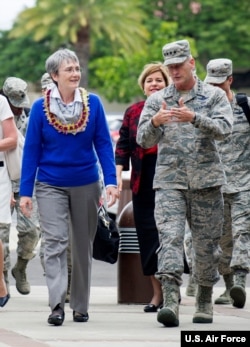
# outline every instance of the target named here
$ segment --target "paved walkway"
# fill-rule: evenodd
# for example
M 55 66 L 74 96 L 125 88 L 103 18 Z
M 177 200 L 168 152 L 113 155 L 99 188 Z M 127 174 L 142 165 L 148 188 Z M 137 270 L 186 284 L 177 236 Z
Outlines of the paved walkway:
M 155 313 L 143 313 L 143 305 L 118 304 L 117 286 L 113 276 L 109 277 L 110 273 L 116 271 L 116 266 L 100 262 L 94 264 L 94 277 L 89 310 L 90 320 L 86 323 L 74 323 L 72 317 L 72 311 L 66 303 L 66 314 L 64 324 L 58 327 L 48 325 L 47 320 L 49 313 L 47 290 L 44 279 L 41 275 L 41 266 L 38 255 L 30 264 L 30 270 L 34 265 L 31 292 L 28 296 L 20 295 L 16 290 L 14 281 L 10 274 L 11 284 L 10 289 L 11 297 L 8 303 L 4 308 L 0 308 L 0 347 L 126 347 L 182 347 L 180 341 L 181 331 L 205 331 L 230 332 L 234 330 L 246 332 L 250 330 L 250 288 L 248 275 L 247 301 L 244 309 L 237 309 L 229 305 L 222 306 L 214 305 L 214 324 L 192 324 L 192 318 L 194 311 L 194 297 L 185 297 L 185 285 L 188 276 L 184 274 L 184 284 L 181 288 L 182 301 L 180 307 L 180 326 L 176 328 L 167 328 L 157 322 Z M 214 287 L 214 298 L 224 292 L 223 282 L 221 281 Z M 11 233 L 11 248 L 15 259 L 16 233 L 14 229 Z M 194 347 L 190 342 L 189 347 Z M 231 347 L 233 343 L 227 345 Z
M 72 319 L 72 312 L 67 304 L 66 309 L 66 314 L 63 326 L 59 327 L 49 326 L 46 321 L 50 311 L 48 305 L 47 290 L 46 286 L 33 286 L 31 294 L 26 296 L 19 295 L 14 286 L 11 286 L 11 298 L 6 306 L 0 310 L 0 347 L 81 347 L 85 346 L 90 347 L 139 347 L 180 347 L 180 330 L 194 331 L 192 330 L 219 331 L 241 330 L 249 332 L 250 324 L 250 292 L 248 288 L 248 300 L 244 309 L 236 309 L 229 305 L 224 306 L 214 305 L 214 324 L 192 324 L 192 317 L 194 310 L 194 298 L 185 296 L 185 287 L 182 287 L 182 301 L 180 307 L 180 326 L 176 328 L 166 328 L 157 322 L 155 313 L 144 313 L 142 305 L 117 304 L 117 287 L 92 287 L 89 314 L 91 319 L 86 323 L 75 323 Z M 215 287 L 214 296 L 219 295 L 222 291 L 223 287 Z

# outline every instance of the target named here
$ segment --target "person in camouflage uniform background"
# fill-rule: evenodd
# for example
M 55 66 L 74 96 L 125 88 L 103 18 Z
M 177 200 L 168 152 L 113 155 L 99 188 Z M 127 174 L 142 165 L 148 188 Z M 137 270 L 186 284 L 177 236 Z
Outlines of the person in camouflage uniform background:
M 193 323 L 213 323 L 212 292 L 213 286 L 219 279 L 218 265 L 221 253 L 219 242 L 222 233 L 223 215 L 223 199 L 221 187 L 226 181 L 224 170 L 216 145 L 216 140 L 223 140 L 231 134 L 232 130 L 233 118 L 231 106 L 224 92 L 220 89 L 204 83 L 195 76 L 195 61 L 191 55 L 189 43 L 187 39 L 167 44 L 163 47 L 163 56 L 173 82 L 167 87 L 149 97 L 146 101 L 140 117 L 137 135 L 137 141 L 143 148 L 149 148 L 158 143 L 158 155 L 153 186 L 156 191 L 155 202 L 155 217 L 160 239 L 158 270 L 156 276 L 162 283 L 164 302 L 163 308 L 157 313 L 157 321 L 167 326 L 179 326 L 179 313 L 178 294 L 184 268 L 183 259 L 183 251 L 186 217 L 191 230 L 194 254 L 193 273 L 198 286 L 196 297 L 196 310 L 193 317 Z
M 8 294 L 7 286 L 4 279 L 4 251 L 2 241 L 0 238 L 0 307 L 4 307 L 7 303 L 10 297 L 9 292 Z
M 231 59 L 220 58 L 211 60 L 207 63 L 207 75 L 204 81 L 224 90 L 232 107 L 234 118 L 234 122 L 232 136 L 218 143 L 218 147 L 224 167 L 227 178 L 227 184 L 223 186 L 224 206 L 224 217 L 223 234 L 220 243 L 223 253 L 219 265 L 219 270 L 223 277 L 226 287 L 225 292 L 215 300 L 215 304 L 228 304 L 233 303 L 233 306 L 240 308 L 244 307 L 246 299 L 246 293 L 245 289 L 246 281 L 246 277 L 250 269 L 250 167 L 249 163 L 250 153 L 250 126 L 242 107 L 237 104 L 235 93 L 230 89 L 233 82 L 233 65 Z M 248 103 L 250 106 L 250 99 L 248 96 Z
M 17 145 L 17 140 L 18 136 L 13 114 L 6 98 L 2 95 L 0 95 L 0 227 L 11 224 L 11 213 L 10 209 L 11 191 L 11 181 L 9 175 L 8 168 L 6 162 L 5 151 L 14 149 Z M 4 275 L 4 251 L 2 241 L 0 237 L 0 307 L 5 306 L 9 299 L 9 294 L 7 290 L 7 286 L 5 282 Z
M 15 208 L 17 221 L 16 228 L 18 232 L 17 257 L 17 261 L 11 272 L 16 281 L 16 287 L 19 293 L 24 295 L 30 293 L 30 285 L 27 279 L 26 268 L 28 263 L 36 254 L 35 249 L 39 240 L 40 234 L 39 220 L 38 216 L 36 200 L 33 201 L 34 207 L 31 218 L 28 218 L 24 216 L 19 207 L 19 180 L 16 181 L 12 181 L 12 187 L 13 197 L 11 203 L 11 213 L 13 214 Z M 28 113 L 29 99 L 27 93 L 27 83 L 20 78 L 10 77 L 5 80 L 2 89 L 0 93 L 6 97 L 9 103 L 11 109 L 14 115 L 15 122 L 20 132 L 25 136 L 28 119 Z M 6 283 L 8 284 L 8 271 L 11 266 L 9 244 L 10 231 L 11 227 L 10 224 L 0 224 L 0 237 L 4 245 L 4 274 Z

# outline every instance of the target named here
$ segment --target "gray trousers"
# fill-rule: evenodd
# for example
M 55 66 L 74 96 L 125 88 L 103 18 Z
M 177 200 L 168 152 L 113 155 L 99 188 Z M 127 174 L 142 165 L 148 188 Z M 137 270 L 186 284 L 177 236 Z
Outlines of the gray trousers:
M 67 250 L 69 238 L 69 223 L 71 223 L 72 251 L 72 266 L 71 289 L 70 307 L 75 311 L 82 313 L 87 313 L 89 305 L 91 273 L 93 241 L 95 236 L 97 225 L 97 215 L 98 205 L 101 193 L 99 181 L 89 185 L 77 187 L 56 187 L 37 182 L 36 185 L 36 194 L 40 218 L 41 227 L 44 233 L 45 243 L 45 251 L 44 258 L 46 279 L 49 295 L 49 303 L 52 311 L 58 303 L 63 309 L 67 290 L 68 275 L 67 271 Z

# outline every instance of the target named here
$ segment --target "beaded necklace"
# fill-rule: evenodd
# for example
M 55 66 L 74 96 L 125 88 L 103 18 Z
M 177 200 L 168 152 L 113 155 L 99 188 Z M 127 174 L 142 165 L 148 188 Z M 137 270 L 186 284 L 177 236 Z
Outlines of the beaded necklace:
M 77 122 L 65 124 L 60 121 L 56 115 L 50 112 L 50 99 L 51 89 L 49 89 L 45 92 L 44 101 L 44 111 L 46 115 L 48 121 L 50 125 L 51 125 L 59 132 L 61 132 L 65 134 L 71 134 L 76 135 L 79 131 L 84 131 L 87 125 L 89 114 L 90 109 L 89 108 L 89 93 L 83 88 L 79 88 L 80 94 L 82 99 L 83 105 L 82 111 L 80 116 Z

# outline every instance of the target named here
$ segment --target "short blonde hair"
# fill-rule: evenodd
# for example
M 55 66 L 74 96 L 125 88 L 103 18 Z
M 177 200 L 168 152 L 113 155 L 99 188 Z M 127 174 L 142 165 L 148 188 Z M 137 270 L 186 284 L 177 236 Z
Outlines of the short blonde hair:
M 165 80 L 166 85 L 167 87 L 170 83 L 170 78 L 169 76 L 167 67 L 160 62 L 151 62 L 153 63 L 146 64 L 143 69 L 138 79 L 138 83 L 141 89 L 144 90 L 144 84 L 147 77 L 151 74 L 159 71 L 160 73 L 161 71 L 164 80 Z

